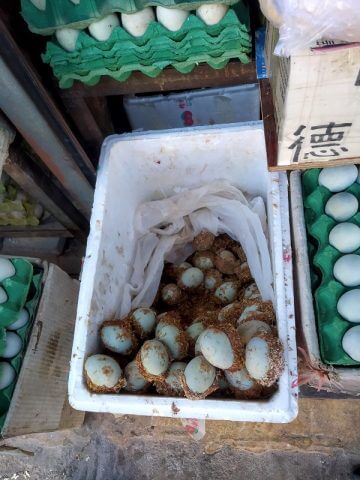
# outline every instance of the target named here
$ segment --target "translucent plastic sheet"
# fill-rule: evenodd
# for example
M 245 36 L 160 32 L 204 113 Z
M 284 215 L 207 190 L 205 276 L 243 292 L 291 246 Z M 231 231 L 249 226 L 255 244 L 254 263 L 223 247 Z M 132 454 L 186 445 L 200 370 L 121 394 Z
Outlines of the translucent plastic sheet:
M 275 26 L 279 28 L 279 41 L 275 49 L 275 54 L 285 56 L 291 55 L 302 49 L 306 48 L 314 44 L 317 40 L 324 39 L 348 42 L 360 42 L 360 0 L 260 0 L 260 4 L 264 14 Z
M 136 246 L 132 273 L 129 283 L 125 286 L 118 314 L 122 316 L 127 314 L 131 308 L 139 306 L 150 306 L 153 302 L 158 289 L 165 260 L 174 263 L 182 263 L 192 252 L 191 241 L 201 230 L 208 230 L 215 234 L 226 233 L 240 243 L 246 255 L 249 266 L 263 299 L 273 301 L 272 274 L 270 256 L 266 233 L 266 216 L 264 201 L 259 196 L 248 201 L 240 190 L 225 181 L 216 181 L 198 188 L 184 190 L 173 196 L 163 200 L 147 202 L 140 206 L 135 216 Z

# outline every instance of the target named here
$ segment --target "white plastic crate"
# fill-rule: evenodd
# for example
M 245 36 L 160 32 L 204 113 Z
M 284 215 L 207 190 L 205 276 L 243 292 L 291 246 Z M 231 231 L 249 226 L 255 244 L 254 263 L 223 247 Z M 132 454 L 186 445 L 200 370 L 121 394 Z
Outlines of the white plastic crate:
M 297 416 L 297 372 L 289 220 L 286 173 L 268 173 L 262 121 L 247 124 L 235 125 L 112 136 L 106 139 L 102 149 L 95 194 L 90 233 L 83 268 L 69 380 L 69 400 L 74 408 L 87 411 L 126 414 L 169 416 L 246 421 L 289 422 Z M 276 301 L 275 306 L 279 336 L 284 346 L 286 367 L 279 381 L 278 391 L 268 400 L 258 401 L 245 401 L 209 398 L 197 401 L 153 395 L 107 394 L 93 394 L 87 390 L 83 376 L 84 358 L 100 350 L 98 329 L 103 320 L 113 318 L 125 281 L 128 277 L 134 252 L 133 218 L 136 208 L 143 202 L 171 195 L 176 187 L 194 187 L 214 180 L 224 178 L 247 193 L 264 197 L 267 207 Z
M 130 96 L 124 97 L 124 107 L 133 130 L 152 130 L 222 124 L 255 121 L 260 119 L 260 97 L 258 84 L 245 84 L 235 86 L 212 89 L 203 89 L 166 95 L 146 96 Z

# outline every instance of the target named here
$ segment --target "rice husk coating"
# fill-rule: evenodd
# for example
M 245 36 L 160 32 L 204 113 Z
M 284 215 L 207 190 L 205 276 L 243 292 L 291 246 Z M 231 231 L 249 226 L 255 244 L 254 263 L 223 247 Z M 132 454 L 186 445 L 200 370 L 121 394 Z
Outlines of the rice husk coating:
M 218 322 L 221 323 L 230 323 L 235 329 L 237 322 L 237 321 L 241 314 L 243 310 L 243 307 L 241 302 L 234 302 L 228 305 L 227 305 L 220 310 L 218 316 Z
M 166 279 L 171 281 L 170 282 L 175 280 L 176 281 L 178 274 L 178 268 L 175 264 L 169 263 L 165 263 L 162 275 L 162 279 Z
M 226 369 L 227 371 L 231 372 L 239 370 L 243 368 L 245 364 L 245 351 L 244 346 L 239 335 L 236 330 L 231 323 L 226 323 L 228 324 L 222 323 L 224 324 L 218 324 L 215 328 L 224 332 L 228 336 L 234 355 L 234 361 L 230 368 Z
M 85 369 L 85 361 L 84 364 L 84 374 L 86 382 L 87 387 L 91 392 L 96 393 L 118 393 L 121 389 L 125 387 L 127 383 L 123 373 L 122 371 L 122 375 L 117 383 L 112 387 L 98 386 L 92 382 Z M 88 357 L 90 356 L 92 355 L 88 355 Z
M 117 355 L 126 356 L 130 355 L 136 349 L 138 345 L 138 341 L 134 333 L 133 328 L 132 322 L 129 316 L 121 320 L 116 319 L 104 321 L 99 328 L 99 333 L 103 327 L 108 326 L 121 326 L 128 335 L 131 340 L 133 346 L 131 350 L 130 350 L 125 354 L 120 354 L 114 351 L 104 344 L 104 346 L 107 350 L 111 351 Z M 100 337 L 101 339 L 101 334 Z
M 241 303 L 242 307 L 242 314 L 246 308 L 252 306 L 257 306 L 257 311 L 251 313 L 249 317 L 242 321 L 256 320 L 260 320 L 272 326 L 276 323 L 276 318 L 272 302 L 268 301 L 265 302 L 261 300 L 242 299 Z M 237 327 L 241 322 L 239 321 Z M 242 315 L 240 313 L 239 317 Z
M 157 316 L 157 324 L 161 321 L 175 325 L 181 328 L 182 318 L 180 314 L 177 310 L 170 310 L 172 311 L 167 311 L 162 313 Z
M 152 382 L 163 382 L 166 377 L 169 368 L 171 363 L 170 358 L 171 360 L 171 356 L 170 353 L 165 345 L 163 343 L 163 345 L 167 351 L 168 355 L 169 362 L 168 369 L 161 375 L 153 375 L 147 372 L 145 369 L 142 364 L 141 357 L 141 349 L 140 349 L 135 358 L 136 363 L 140 373 L 147 381 Z
M 234 269 L 236 264 L 235 262 L 235 258 L 233 254 L 230 250 L 222 250 L 217 253 L 217 255 L 215 258 L 215 265 L 218 270 L 222 273 L 224 274 L 231 275 L 234 273 Z M 225 255 L 224 259 L 221 255 Z
M 219 234 L 215 239 L 213 245 L 212 250 L 217 253 L 222 250 L 228 250 L 232 251 L 234 247 L 238 246 L 238 243 L 227 235 L 228 234 Z
M 147 338 L 152 333 L 147 333 L 143 331 L 141 327 L 135 320 L 133 316 L 133 313 L 137 310 L 143 308 L 145 308 L 153 311 L 156 316 L 156 311 L 151 307 L 137 307 L 130 312 L 128 316 L 128 320 L 127 320 L 130 324 L 137 337 L 141 339 Z
M 210 249 L 213 245 L 215 239 L 215 235 L 208 231 L 201 231 L 198 235 L 194 237 L 192 244 L 193 247 L 195 251 L 205 251 Z
M 241 263 L 240 261 L 236 263 L 234 270 L 234 274 L 236 275 L 242 286 L 253 282 L 253 278 L 248 265 L 247 262 Z
M 217 374 L 215 377 L 213 384 L 204 392 L 200 394 L 195 392 L 191 391 L 187 385 L 184 373 L 183 372 L 179 372 L 179 379 L 185 394 L 185 395 L 188 399 L 195 400 L 199 400 L 204 399 L 219 389 L 219 386 L 217 380 Z
M 255 383 L 252 387 L 247 390 L 243 390 L 237 389 L 237 388 L 230 385 L 230 390 L 236 399 L 241 400 L 247 400 L 258 399 L 263 398 L 264 387 L 259 384 L 260 383 Z
M 270 387 L 277 381 L 284 369 L 285 362 L 284 361 L 284 354 L 283 347 L 279 339 L 272 334 L 264 331 L 260 331 L 254 338 L 260 338 L 264 340 L 268 343 L 269 349 L 269 368 L 265 376 L 261 379 L 254 379 L 256 382 L 265 387 Z M 250 374 L 248 375 L 252 378 Z
M 169 396 L 182 397 L 185 395 L 184 392 L 179 392 L 170 387 L 170 385 L 165 381 L 166 377 L 165 377 L 163 381 L 154 383 L 156 390 L 160 395 Z M 177 371 L 176 370 L 176 375 L 181 385 L 182 386 L 180 378 L 180 374 L 181 370 Z
M 242 247 L 237 243 L 236 244 L 229 247 L 232 252 L 239 258 L 241 264 L 247 262 L 247 258 L 245 253 Z
M 211 326 L 213 326 L 217 324 L 218 312 L 216 311 L 206 311 L 197 316 L 189 326 L 190 326 L 195 323 L 201 322 L 203 325 L 205 329 Z M 188 334 L 189 344 L 189 350 L 188 352 L 191 356 L 194 352 L 195 344 L 196 344 L 196 340 L 194 341 Z
M 161 297 L 162 301 L 168 305 L 176 305 L 180 303 L 185 300 L 185 297 L 183 291 L 174 283 L 170 283 L 165 285 L 161 288 Z M 172 290 L 172 294 L 173 298 L 165 300 L 163 294 L 165 289 L 170 290 Z
M 179 357 L 175 360 L 180 360 L 187 356 L 189 350 L 190 340 L 188 335 L 182 328 L 181 321 L 179 317 L 174 315 L 165 315 L 160 318 L 159 323 L 176 326 L 179 330 L 177 337 L 176 335 L 176 340 L 180 345 L 181 352 Z M 171 353 L 169 352 L 170 359 L 172 359 Z
M 204 281 L 204 285 L 207 277 L 211 277 L 215 279 L 215 286 L 211 289 L 206 288 L 207 291 L 212 292 L 216 290 L 216 288 L 222 284 L 224 280 L 222 274 L 218 270 L 214 269 L 210 269 L 205 272 Z
M 197 267 L 206 272 L 210 270 L 211 269 L 202 269 L 200 266 L 196 265 L 196 263 L 199 258 L 206 257 L 210 259 L 212 262 L 214 266 L 215 262 L 215 254 L 212 252 L 208 250 L 203 251 L 197 252 L 196 252 L 192 258 L 192 262 L 193 266 Z

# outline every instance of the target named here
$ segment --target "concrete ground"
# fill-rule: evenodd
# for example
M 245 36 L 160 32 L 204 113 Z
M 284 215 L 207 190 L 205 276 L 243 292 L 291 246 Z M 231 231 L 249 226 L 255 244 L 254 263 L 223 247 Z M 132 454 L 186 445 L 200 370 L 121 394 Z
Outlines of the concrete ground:
M 352 473 L 354 466 L 360 464 L 360 400 L 331 400 L 302 398 L 300 402 L 300 413 L 297 420 L 287 425 L 206 421 L 206 435 L 199 441 L 192 440 L 178 419 L 166 419 L 153 417 L 115 416 L 108 414 L 88 414 L 83 427 L 58 432 L 32 435 L 3 440 L 0 444 L 0 479 L 77 480 L 89 480 L 206 479 L 253 480 L 262 479 L 341 480 L 357 478 Z

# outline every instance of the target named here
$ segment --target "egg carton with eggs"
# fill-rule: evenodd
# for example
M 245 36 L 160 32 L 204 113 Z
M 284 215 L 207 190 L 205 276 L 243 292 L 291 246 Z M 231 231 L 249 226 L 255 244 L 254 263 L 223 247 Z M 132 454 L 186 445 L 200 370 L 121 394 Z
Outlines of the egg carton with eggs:
M 297 372 L 291 265 L 291 251 L 288 221 L 286 175 L 282 173 L 268 173 L 262 121 L 232 125 L 140 133 L 110 137 L 103 145 L 95 194 L 90 234 L 83 268 L 68 387 L 70 404 L 78 410 L 129 414 L 249 421 L 290 422 L 297 415 Z M 275 294 L 274 303 L 277 335 L 283 347 L 284 369 L 281 374 L 275 391 L 266 398 L 238 399 L 233 396 L 210 396 L 195 400 L 166 393 L 159 394 L 152 389 L 142 393 L 123 390 L 119 393 L 91 393 L 87 387 L 84 375 L 85 362 L 95 354 L 103 352 L 99 330 L 105 319 L 115 319 L 123 291 L 131 273 L 135 246 L 134 215 L 140 205 L 147 201 L 170 196 L 180 190 L 204 185 L 219 178 L 219 171 L 224 180 L 229 181 L 246 194 L 253 196 L 261 195 L 266 205 Z M 112 362 L 105 371 L 114 374 L 112 380 L 120 373 L 119 367 L 136 373 L 136 368 L 149 367 L 154 352 L 164 350 L 154 341 L 168 336 L 176 325 L 166 325 L 159 314 L 159 329 L 153 338 L 141 340 L 134 354 L 140 352 L 141 342 L 149 341 L 134 363 L 117 365 L 106 357 L 98 360 L 102 362 Z M 203 387 L 211 383 L 214 371 L 199 356 L 188 362 L 190 378 L 204 367 L 209 375 Z M 98 369 L 97 359 L 87 364 L 91 377 Z M 232 289 L 227 284 L 219 290 L 218 295 L 233 295 Z M 239 374 L 239 378 L 230 379 L 235 383 L 249 385 L 249 379 Z M 199 325 L 191 325 L 190 334 L 196 337 Z M 112 327 L 126 327 L 126 323 L 108 324 L 110 332 Z M 197 389 L 186 381 L 191 396 Z M 219 336 L 227 346 L 229 341 L 226 334 Z M 203 345 L 197 345 L 206 353 L 207 335 Z M 121 373 L 117 378 L 120 388 L 124 383 Z M 186 286 L 190 272 L 180 281 Z M 168 286 L 163 293 L 171 295 L 172 289 Z M 152 375 L 157 372 L 150 367 L 148 372 Z M 227 367 L 230 360 L 226 357 L 226 363 L 220 366 Z M 260 349 L 264 342 L 260 339 Z
M 343 167 L 320 170 L 314 169 L 306 171 L 302 177 L 304 192 L 305 220 L 309 234 L 316 240 L 317 248 L 312 258 L 313 264 L 319 273 L 319 284 L 314 293 L 318 324 L 320 345 L 323 361 L 328 364 L 347 366 L 360 365 L 360 355 L 348 355 L 353 351 L 346 346 L 347 332 L 354 328 L 356 323 L 360 323 L 360 317 L 348 312 L 349 308 L 355 308 L 359 312 L 360 300 L 356 300 L 356 293 L 360 291 L 353 288 L 360 286 L 360 215 L 359 211 L 360 191 L 360 186 L 357 182 L 358 174 L 357 166 L 352 165 Z M 352 302 L 352 307 L 347 305 Z
M 0 328 L 0 432 L 6 417 L 6 412 L 10 404 L 14 389 L 16 384 L 16 380 L 21 368 L 28 341 L 40 296 L 41 292 L 41 283 L 43 275 L 43 269 L 37 265 L 33 265 L 34 271 L 24 307 L 18 313 L 14 322 L 6 328 Z
M 100 41 L 84 32 L 80 32 L 72 51 L 67 51 L 58 44 L 53 42 L 48 42 L 46 52 L 43 56 L 44 62 L 50 64 L 62 88 L 69 88 L 76 79 L 90 85 L 96 84 L 102 75 L 107 75 L 119 81 L 125 81 L 133 71 L 139 71 L 151 77 L 157 77 L 166 66 L 171 66 L 182 73 L 188 73 L 199 63 L 206 63 L 213 68 L 223 68 L 231 58 L 238 58 L 243 64 L 250 61 L 248 55 L 251 51 L 251 38 L 245 25 L 241 23 L 236 14 L 233 10 L 229 10 L 218 24 L 207 26 L 196 15 L 190 15 L 180 28 L 175 31 L 171 31 L 158 22 L 151 22 L 143 35 L 136 37 L 132 36 L 123 28 L 119 26 L 113 29 L 108 39 Z
M 150 7 L 155 7 L 159 6 L 179 12 L 185 12 L 199 8 L 205 2 L 197 0 L 134 0 L 130 1 L 126 0 L 65 0 L 61 1 L 51 0 L 21 0 L 22 15 L 32 32 L 44 35 L 49 35 L 62 28 L 83 29 L 98 21 L 115 13 L 127 14 L 129 17 Z M 240 0 L 223 0 L 219 2 L 216 0 L 208 0 L 205 5 L 222 5 L 227 6 L 236 4 Z M 134 19 L 142 18 L 135 15 Z

